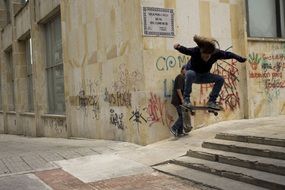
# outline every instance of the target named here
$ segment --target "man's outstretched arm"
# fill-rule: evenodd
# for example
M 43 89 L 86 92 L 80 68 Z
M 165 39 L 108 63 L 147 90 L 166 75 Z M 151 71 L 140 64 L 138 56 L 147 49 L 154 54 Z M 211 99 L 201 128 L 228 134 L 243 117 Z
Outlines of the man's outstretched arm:
M 194 54 L 195 50 L 195 48 L 187 48 L 177 43 L 175 44 L 174 45 L 174 49 L 175 49 L 181 53 L 183 54 L 192 56 Z
M 240 62 L 242 62 L 242 63 L 246 61 L 247 59 L 234 53 L 227 51 L 220 50 L 216 53 L 218 57 L 218 59 L 235 59 Z

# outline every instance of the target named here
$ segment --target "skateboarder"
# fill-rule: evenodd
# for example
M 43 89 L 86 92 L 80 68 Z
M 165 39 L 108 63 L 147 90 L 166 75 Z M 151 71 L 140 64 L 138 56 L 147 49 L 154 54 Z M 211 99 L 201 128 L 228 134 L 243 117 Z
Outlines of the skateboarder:
M 180 74 L 176 76 L 173 89 L 171 104 L 173 104 L 176 108 L 178 114 L 178 118 L 174 124 L 170 129 L 170 132 L 175 136 L 179 136 L 184 135 L 183 130 L 183 125 L 182 110 L 181 106 L 183 102 L 183 93 L 184 89 L 185 81 L 186 65 L 183 65 L 181 69 L 181 70 Z
M 231 52 L 221 50 L 216 48 L 216 44 L 218 44 L 217 40 L 210 38 L 203 37 L 195 35 L 193 39 L 197 46 L 195 47 L 187 48 L 179 44 L 178 43 L 174 44 L 174 49 L 178 50 L 181 53 L 191 56 L 191 58 L 188 62 L 186 66 L 187 71 L 185 75 L 186 80 L 185 81 L 185 86 L 183 95 L 184 99 L 183 105 L 190 107 L 192 106 L 190 100 L 190 94 L 192 91 L 192 84 L 195 83 L 199 84 L 210 83 L 214 83 L 214 86 L 208 100 L 207 106 L 213 109 L 222 109 L 216 102 L 217 97 L 218 97 L 222 87 L 224 83 L 224 78 L 221 76 L 216 74 L 210 73 L 212 66 L 217 60 L 226 59 L 235 59 L 240 62 L 245 62 L 246 58 L 242 57 Z

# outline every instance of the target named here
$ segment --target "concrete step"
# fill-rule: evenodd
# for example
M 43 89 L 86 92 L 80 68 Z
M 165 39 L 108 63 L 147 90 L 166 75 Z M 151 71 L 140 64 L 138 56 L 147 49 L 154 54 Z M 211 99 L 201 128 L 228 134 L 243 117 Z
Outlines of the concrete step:
M 285 148 L 281 147 L 265 145 L 256 144 L 240 142 L 223 140 L 217 139 L 207 141 L 203 142 L 202 147 L 205 148 L 215 149 L 220 150 L 238 153 L 252 155 L 265 157 L 277 159 L 285 160 Z
M 260 144 L 275 146 L 285 147 L 285 139 L 272 138 L 268 137 L 255 136 L 247 135 L 242 135 L 231 133 L 218 133 L 215 138 L 218 139 L 228 140 L 235 141 L 244 142 Z
M 178 177 L 197 183 L 216 189 L 227 190 L 265 190 L 265 188 L 260 187 L 245 183 L 230 179 L 211 174 L 204 172 L 196 170 L 182 166 L 173 164 L 162 164 L 164 165 L 159 165 L 152 167 L 155 169 L 161 172 Z
M 175 164 L 205 172 L 206 172 L 220 176 L 225 177 L 254 185 L 259 186 L 266 188 L 278 190 L 284 190 L 285 188 L 285 176 L 278 175 L 260 171 L 245 168 L 219 163 L 201 159 L 199 159 L 187 156 L 182 156 L 184 157 L 181 157 L 171 161 Z
M 218 162 L 246 168 L 258 170 L 276 174 L 281 175 L 285 175 L 285 160 L 275 159 L 249 155 L 242 154 L 217 150 L 202 148 L 193 148 L 188 151 L 186 155 L 189 156 L 197 158 L 206 159 L 206 160 Z

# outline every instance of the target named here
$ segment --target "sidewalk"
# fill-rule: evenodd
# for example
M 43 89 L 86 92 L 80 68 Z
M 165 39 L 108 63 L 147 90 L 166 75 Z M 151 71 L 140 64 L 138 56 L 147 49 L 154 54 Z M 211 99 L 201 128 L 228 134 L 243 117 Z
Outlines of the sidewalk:
M 0 135 L 0 144 L 19 138 L 21 140 L 15 141 L 10 146 L 4 149 L 8 152 L 4 154 L 7 155 L 19 156 L 19 152 L 24 153 L 27 149 L 15 151 L 10 149 L 17 150 L 17 145 L 22 142 L 26 141 L 28 147 L 33 146 L 37 153 L 41 154 L 44 152 L 51 151 L 52 145 L 45 142 L 62 144 L 60 146 L 56 145 L 56 150 L 58 155 L 63 155 L 63 152 L 69 151 L 68 155 L 74 155 L 73 159 L 69 159 L 73 156 L 66 156 L 65 160 L 57 160 L 48 163 L 56 167 L 51 170 L 35 171 L 26 172 L 30 174 L 18 175 L 26 183 L 30 182 L 32 186 L 38 186 L 34 189 L 119 189 L 180 189 L 210 189 L 187 181 L 165 175 L 154 171 L 151 166 L 162 162 L 182 156 L 191 148 L 200 147 L 203 141 L 214 138 L 215 134 L 222 132 L 230 132 L 274 138 L 285 139 L 285 116 L 278 116 L 258 119 L 229 121 L 219 123 L 192 131 L 189 135 L 178 139 L 173 137 L 144 147 L 124 142 L 93 140 L 79 140 L 57 139 L 39 138 L 28 138 L 6 135 Z M 17 189 L 14 183 L 6 184 L 13 179 L 1 176 L 0 181 L 0 189 L 4 189 L 8 187 L 12 189 Z M 3 146 L 0 147 L 1 153 L 0 159 L 3 158 L 2 153 Z M 73 152 L 82 152 L 76 157 Z M 36 146 L 37 142 L 39 146 Z M 2 143 L 3 138 L 5 139 Z M 92 151 L 96 153 L 89 152 Z

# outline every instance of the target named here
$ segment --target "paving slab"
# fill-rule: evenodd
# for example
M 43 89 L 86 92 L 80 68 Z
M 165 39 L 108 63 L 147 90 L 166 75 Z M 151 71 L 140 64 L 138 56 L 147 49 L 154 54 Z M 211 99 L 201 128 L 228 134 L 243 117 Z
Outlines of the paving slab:
M 1 159 L 0 161 L 0 175 L 5 174 L 6 174 L 10 173 L 9 169 L 7 167 Z
M 54 162 L 64 170 L 86 183 L 91 182 L 117 177 L 124 176 L 132 175 L 145 172 L 152 171 L 151 168 L 142 164 L 131 160 L 125 159 L 113 154 L 107 154 L 103 155 L 96 155 L 83 157 L 75 159 L 60 161 Z
M 3 162 L 7 167 L 11 173 L 16 173 L 26 171 L 32 170 L 32 169 L 22 158 L 14 156 L 14 157 L 7 158 L 3 158 L 1 159 Z
M 24 161 L 26 163 L 34 170 L 46 168 L 51 168 L 55 166 L 53 165 L 46 160 L 43 159 L 43 158 L 36 154 L 31 154 L 22 156 L 21 157 Z
M 0 178 L 0 189 L 3 190 L 52 190 L 52 188 L 51 188 L 41 181 L 39 178 L 32 174 L 26 174 L 22 175 L 17 175 L 4 177 Z

